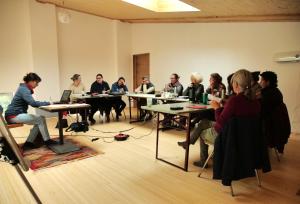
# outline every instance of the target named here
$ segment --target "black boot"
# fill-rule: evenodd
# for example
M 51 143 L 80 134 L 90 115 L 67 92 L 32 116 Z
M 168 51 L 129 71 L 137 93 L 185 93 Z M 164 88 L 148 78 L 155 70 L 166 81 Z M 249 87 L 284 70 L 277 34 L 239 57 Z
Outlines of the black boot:
M 25 151 L 37 148 L 39 148 L 35 145 L 33 144 L 35 143 L 29 142 L 26 141 L 23 145 L 22 147 L 23 151 Z
M 182 141 L 184 142 L 177 142 L 177 144 L 185 149 L 186 149 L 188 145 L 186 141 Z

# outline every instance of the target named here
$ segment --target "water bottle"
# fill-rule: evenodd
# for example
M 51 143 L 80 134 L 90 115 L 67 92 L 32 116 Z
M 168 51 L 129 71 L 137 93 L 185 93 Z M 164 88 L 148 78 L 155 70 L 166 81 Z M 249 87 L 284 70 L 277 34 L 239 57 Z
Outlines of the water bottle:
M 207 105 L 208 103 L 208 95 L 209 94 L 205 93 L 203 95 L 203 101 L 202 99 L 203 104 Z
M 221 99 L 224 99 L 225 97 L 225 91 L 226 90 L 222 89 L 221 94 Z
M 194 88 L 193 87 L 189 87 L 189 101 L 194 102 L 195 101 L 195 97 Z
M 174 88 L 174 97 L 177 97 L 178 96 L 177 91 L 176 85 Z

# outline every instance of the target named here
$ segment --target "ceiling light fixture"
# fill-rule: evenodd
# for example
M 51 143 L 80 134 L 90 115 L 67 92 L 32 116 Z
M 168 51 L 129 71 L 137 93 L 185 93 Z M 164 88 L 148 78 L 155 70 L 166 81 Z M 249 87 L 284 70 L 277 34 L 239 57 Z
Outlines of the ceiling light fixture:
M 194 7 L 179 0 L 122 0 L 122 1 L 141 7 L 152 11 L 159 12 L 183 12 L 200 11 L 200 9 Z

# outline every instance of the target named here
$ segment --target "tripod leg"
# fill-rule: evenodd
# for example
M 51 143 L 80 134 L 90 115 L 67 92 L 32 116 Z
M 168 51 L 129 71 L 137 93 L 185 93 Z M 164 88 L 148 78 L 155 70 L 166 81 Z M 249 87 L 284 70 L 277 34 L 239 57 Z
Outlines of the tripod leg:
M 18 164 L 14 165 L 14 166 L 16 169 L 18 173 L 22 179 L 28 189 L 38 204 L 41 204 L 42 203 L 40 199 L 39 198 L 30 184 L 20 168 Z

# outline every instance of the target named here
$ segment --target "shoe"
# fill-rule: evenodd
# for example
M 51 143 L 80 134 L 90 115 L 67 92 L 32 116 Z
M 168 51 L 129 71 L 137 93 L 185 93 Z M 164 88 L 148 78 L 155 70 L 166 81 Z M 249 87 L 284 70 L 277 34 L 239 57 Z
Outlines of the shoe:
M 181 142 L 177 142 L 177 144 L 185 149 L 187 148 L 187 142 L 185 141 Z
M 24 152 L 25 151 L 37 148 L 36 144 L 35 146 L 34 143 L 28 142 L 27 141 L 23 144 L 22 148 Z
M 200 161 L 202 160 L 193 162 L 193 165 L 198 167 L 203 168 L 203 166 L 205 162 L 206 161 Z M 208 164 L 206 164 L 204 168 L 208 168 Z
M 91 121 L 90 119 L 90 124 L 93 125 L 96 123 L 96 120 L 92 119 Z
M 54 145 L 58 145 L 60 143 L 54 140 L 50 139 L 46 141 L 45 142 L 46 146 Z

